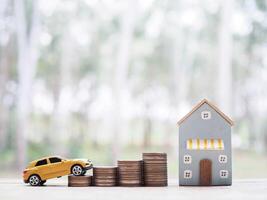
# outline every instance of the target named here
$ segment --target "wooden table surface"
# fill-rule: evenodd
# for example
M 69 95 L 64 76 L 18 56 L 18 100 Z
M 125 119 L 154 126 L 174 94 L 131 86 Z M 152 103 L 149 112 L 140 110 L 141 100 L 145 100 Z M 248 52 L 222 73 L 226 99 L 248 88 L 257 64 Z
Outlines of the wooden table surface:
M 244 200 L 248 199 L 255 200 L 260 199 L 267 200 L 267 179 L 243 180 L 234 180 L 232 186 L 218 187 L 179 187 L 176 181 L 169 181 L 169 187 L 132 187 L 134 188 L 126 187 L 81 187 L 79 188 L 67 187 L 67 179 L 65 178 L 51 180 L 47 182 L 45 186 L 39 187 L 32 187 L 25 184 L 19 179 L 10 179 L 0 178 L 0 200 L 40 200 L 44 199 L 49 200 L 59 199 L 66 200 L 77 200 L 81 199 L 92 200 L 96 200 L 100 199 L 107 200 L 136 199 L 135 200 L 143 199 L 160 200 L 176 199 L 191 200 L 212 200 L 212 199 L 216 200 L 225 199 Z

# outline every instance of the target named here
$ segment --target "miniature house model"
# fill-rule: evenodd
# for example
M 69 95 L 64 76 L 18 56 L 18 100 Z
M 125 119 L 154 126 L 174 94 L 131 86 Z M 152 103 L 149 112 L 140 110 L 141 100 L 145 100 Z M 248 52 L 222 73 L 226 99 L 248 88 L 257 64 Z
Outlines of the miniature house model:
M 179 185 L 232 185 L 232 165 L 231 158 L 232 154 L 231 149 L 231 128 L 233 125 L 233 121 L 206 99 L 204 99 L 199 103 L 186 115 L 178 122 L 179 128 Z

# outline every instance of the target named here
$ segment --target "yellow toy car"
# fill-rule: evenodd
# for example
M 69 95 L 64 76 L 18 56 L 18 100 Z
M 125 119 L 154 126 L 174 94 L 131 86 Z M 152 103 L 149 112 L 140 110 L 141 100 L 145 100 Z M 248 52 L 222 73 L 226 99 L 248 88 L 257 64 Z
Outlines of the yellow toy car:
M 91 161 L 86 159 L 64 159 L 57 156 L 50 156 L 52 157 L 47 157 L 36 160 L 31 162 L 23 172 L 23 179 L 25 183 L 30 183 L 30 185 L 35 186 L 43 185 L 46 181 L 46 180 L 67 175 L 72 174 L 76 176 L 81 176 L 85 174 L 87 170 L 92 169 L 93 165 Z

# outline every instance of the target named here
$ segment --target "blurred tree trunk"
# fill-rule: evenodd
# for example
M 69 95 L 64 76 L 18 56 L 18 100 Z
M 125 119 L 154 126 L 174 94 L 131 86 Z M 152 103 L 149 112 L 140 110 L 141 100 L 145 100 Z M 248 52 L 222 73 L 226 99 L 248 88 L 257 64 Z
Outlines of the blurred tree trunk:
M 185 72 L 185 68 L 183 63 L 182 62 L 182 56 L 183 46 L 181 41 L 181 34 L 179 34 L 180 37 L 177 39 L 173 38 L 174 40 L 171 47 L 172 50 L 170 56 L 171 54 L 171 65 L 170 84 L 171 82 L 170 89 L 170 99 L 172 103 L 172 107 L 173 105 L 178 111 L 179 104 L 183 102 L 185 99 L 185 77 L 186 79 Z
M 150 108 L 150 104 L 149 102 L 145 102 L 145 111 L 146 109 L 144 124 L 144 130 L 143 135 L 144 133 L 143 142 L 143 148 L 147 148 L 151 146 L 152 127 L 152 121 L 150 111 L 151 113 Z
M 247 121 L 249 136 L 248 140 L 248 144 L 250 149 L 255 149 L 256 139 L 256 131 L 255 119 L 254 121 L 255 114 L 251 109 L 251 98 L 252 100 L 251 96 L 247 95 L 246 94 L 243 98 L 245 107 L 245 115 L 243 116 L 247 116 L 243 120 Z M 253 116 L 254 113 L 254 118 Z
M 9 114 L 7 106 L 4 104 L 5 88 L 5 83 L 7 82 L 9 74 L 8 67 L 8 60 L 9 56 L 8 56 L 10 47 L 8 45 L 5 49 L 5 51 L 1 50 L 0 57 L 0 151 L 4 149 L 6 144 L 7 135 L 8 129 L 8 114 Z
M 26 161 L 26 137 L 29 130 L 29 120 L 30 106 L 32 90 L 32 84 L 35 73 L 36 63 L 37 65 L 38 53 L 37 46 L 38 38 L 39 23 L 38 0 L 32 1 L 32 6 L 30 18 L 29 23 L 27 20 L 24 0 L 14 0 L 15 9 L 15 13 L 17 32 L 18 54 L 17 66 L 18 76 L 17 116 L 16 143 L 17 150 L 16 157 L 17 165 L 18 169 L 22 169 Z
M 116 66 L 114 70 L 114 79 L 112 80 L 113 100 L 112 124 L 112 131 L 113 135 L 112 144 L 112 159 L 114 163 L 117 159 L 120 149 L 120 137 L 123 131 L 126 126 L 126 120 L 123 120 L 122 116 L 123 106 L 123 92 L 127 87 L 127 76 L 129 64 L 130 47 L 132 42 L 133 33 L 138 1 L 133 0 L 127 0 L 127 7 L 124 12 L 120 19 L 121 21 L 121 30 L 117 56 Z
M 8 114 L 9 114 L 7 106 L 3 102 L 5 94 L 5 85 L 8 79 L 9 73 L 8 66 L 9 64 L 10 44 L 8 40 L 7 32 L 0 38 L 0 151 L 4 149 L 6 145 L 7 134 L 8 128 L 7 130 L 8 124 Z M 5 13 L 7 9 L 8 5 L 8 1 L 6 0 L 0 0 L 0 19 L 5 19 Z
M 73 55 L 73 48 L 74 50 L 73 44 L 70 40 L 70 36 L 68 30 L 65 30 L 62 40 L 61 45 L 62 49 L 60 61 L 59 72 L 56 82 L 56 86 L 54 91 L 55 99 L 55 107 L 53 115 L 53 119 L 52 132 L 53 133 L 56 133 L 56 137 L 54 134 L 52 136 L 54 142 L 56 154 L 62 155 L 63 156 L 67 156 L 68 151 L 66 147 L 68 141 L 66 140 L 70 138 L 70 131 L 68 127 L 68 121 L 70 118 L 70 114 L 68 109 L 64 105 L 68 104 L 71 98 L 69 94 L 74 91 L 71 90 L 72 80 L 71 74 L 72 72 L 72 66 L 75 66 Z M 66 106 L 69 107 L 69 105 Z
M 232 17 L 233 1 L 231 0 L 224 0 L 226 1 L 221 1 L 221 14 L 220 18 L 221 18 L 219 33 L 219 57 L 218 64 L 219 68 L 218 73 L 218 82 L 217 95 L 218 93 L 217 100 L 219 104 L 219 105 L 224 112 L 228 114 L 231 113 L 232 95 L 232 33 L 231 29 L 230 24 Z
M 185 101 L 187 89 L 186 84 L 186 77 L 187 79 L 185 67 L 188 64 L 184 62 L 193 60 L 187 57 L 190 52 L 190 45 L 187 38 L 190 33 L 188 35 L 184 35 L 183 30 L 184 28 L 180 26 L 179 20 L 179 16 L 175 22 L 175 31 L 173 31 L 171 36 L 169 32 L 166 32 L 166 35 L 170 35 L 170 39 L 169 44 L 169 53 L 168 53 L 170 61 L 170 85 L 169 90 L 171 105 L 175 108 L 175 112 L 178 112 L 180 105 Z M 172 10 L 174 7 L 178 12 L 182 14 L 184 5 L 178 1 L 176 2 L 169 2 L 168 6 L 168 10 Z M 164 30 L 168 30 L 168 24 L 166 24 Z
M 188 31 L 183 32 L 183 27 L 177 24 L 176 30 L 172 36 L 172 41 L 170 45 L 171 52 L 170 53 L 170 64 L 171 68 L 170 73 L 170 84 L 169 91 L 171 106 L 172 106 L 171 110 L 176 113 L 171 113 L 171 117 L 176 115 L 180 113 L 178 112 L 184 111 L 184 106 L 185 104 L 189 86 L 189 81 L 193 81 L 188 79 L 189 77 L 186 70 L 192 66 L 194 62 L 194 60 L 191 55 L 192 55 L 192 50 L 194 47 L 193 42 Z M 172 138 L 170 133 L 167 138 L 165 136 L 166 141 L 164 146 L 169 147 L 174 143 L 171 140 Z M 184 6 L 180 2 L 176 4 L 176 9 L 182 13 L 181 8 Z M 166 132 L 171 133 L 172 129 L 171 126 L 168 126 Z M 173 148 L 175 154 L 177 150 L 177 145 L 174 145 Z M 170 122 L 173 123 L 173 121 Z M 177 120 L 179 119 L 174 119 Z

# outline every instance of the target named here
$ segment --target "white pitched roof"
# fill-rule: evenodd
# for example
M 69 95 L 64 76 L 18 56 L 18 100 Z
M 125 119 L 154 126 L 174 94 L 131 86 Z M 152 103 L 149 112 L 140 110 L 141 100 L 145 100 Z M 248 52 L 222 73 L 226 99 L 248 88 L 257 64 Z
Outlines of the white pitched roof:
M 185 120 L 200 107 L 205 103 L 209 105 L 211 107 L 223 118 L 232 126 L 234 125 L 234 122 L 226 115 L 221 111 L 216 106 L 206 99 L 203 99 L 202 101 L 198 103 L 194 108 L 193 106 L 193 109 L 181 119 L 178 121 L 178 125 L 182 124 L 184 120 Z

